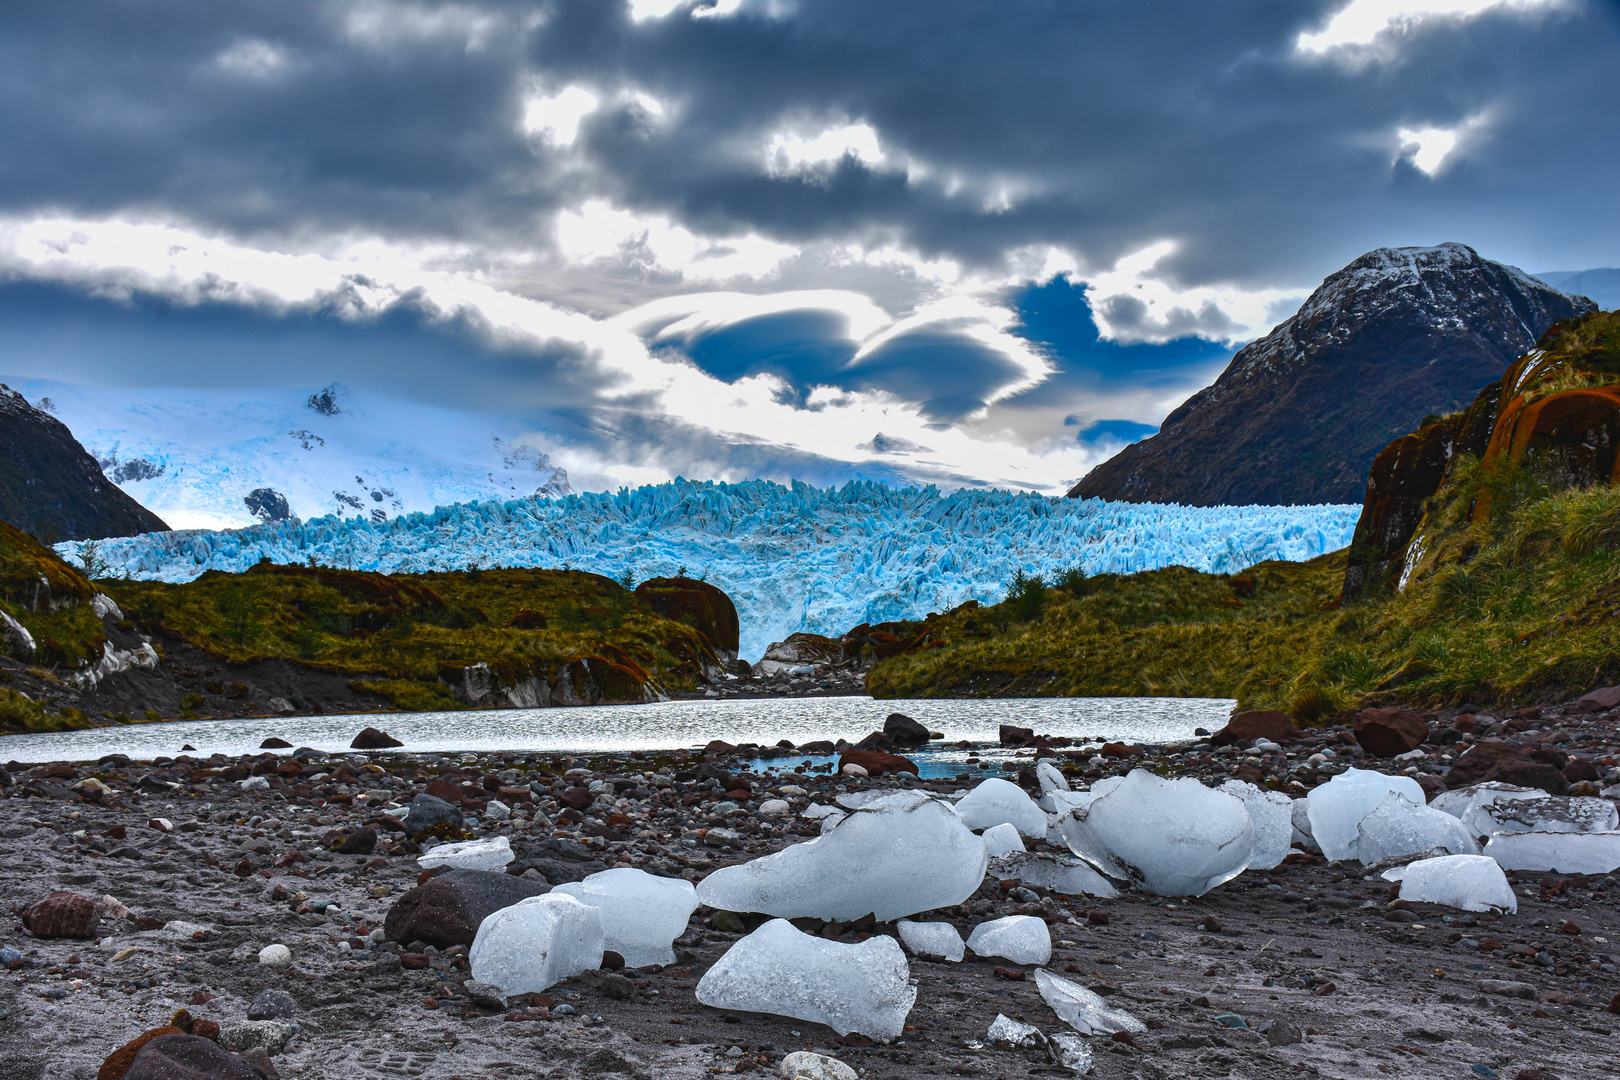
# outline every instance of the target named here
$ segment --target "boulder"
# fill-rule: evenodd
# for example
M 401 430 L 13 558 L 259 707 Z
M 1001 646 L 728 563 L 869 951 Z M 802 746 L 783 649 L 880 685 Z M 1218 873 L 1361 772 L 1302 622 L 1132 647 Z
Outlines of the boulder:
M 374 828 L 363 826 L 346 832 L 331 848 L 335 853 L 370 855 L 375 849 L 378 842 L 378 834 Z
M 1001 724 L 998 732 L 1000 745 L 1007 747 L 1021 747 L 1029 745 L 1035 741 L 1035 733 L 1032 729 Z
M 1538 762 L 1518 749 L 1496 741 L 1486 741 L 1476 745 L 1456 760 L 1446 777 L 1448 788 L 1455 789 L 1489 781 L 1496 781 L 1521 787 L 1536 788 L 1554 795 L 1566 795 L 1570 784 L 1556 767 Z
M 1419 713 L 1397 707 L 1393 708 L 1371 708 L 1360 711 L 1354 723 L 1354 734 L 1359 745 L 1368 753 L 1387 758 L 1414 750 L 1427 739 L 1429 733 L 1427 724 Z
M 367 727 L 360 732 L 351 743 L 351 748 L 364 750 L 375 749 L 384 749 L 404 746 L 402 742 L 374 727 Z
M 1612 686 L 1594 690 L 1582 696 L 1576 703 L 1576 710 L 1582 712 L 1598 712 L 1612 709 L 1620 705 L 1620 686 Z
M 1213 746 L 1224 746 L 1238 741 L 1253 742 L 1261 738 L 1269 739 L 1280 744 L 1297 741 L 1301 735 L 1286 713 L 1279 711 L 1244 711 L 1233 714 L 1226 725 L 1215 733 L 1210 740 Z
M 186 1034 L 181 1028 L 173 1026 L 165 1026 L 144 1032 L 117 1049 L 104 1060 L 96 1075 L 96 1080 L 122 1080 L 128 1073 L 137 1055 L 146 1044 L 165 1035 Z
M 865 750 L 851 749 L 840 755 L 838 768 L 841 773 L 847 765 L 856 765 L 865 770 L 867 776 L 875 776 L 891 773 L 909 772 L 915 776 L 920 775 L 917 765 L 907 758 L 874 750 Z
M 260 749 L 292 749 L 293 747 L 291 743 L 276 737 L 270 737 L 261 742 Z
M 483 920 L 494 912 L 532 896 L 544 895 L 551 886 L 504 873 L 475 870 L 451 870 L 407 891 L 390 908 L 384 920 L 384 934 L 390 940 L 402 944 L 418 940 L 442 950 L 458 944 L 470 947 Z
M 884 723 L 884 733 L 898 746 L 921 746 L 930 741 L 930 733 L 927 728 L 911 718 L 899 713 L 891 713 Z
M 265 1074 L 250 1061 L 225 1049 L 210 1039 L 177 1032 L 156 1037 L 141 1047 L 124 1076 L 124 1080 L 264 1080 Z
M 25 929 L 39 938 L 92 938 L 96 936 L 97 916 L 95 903 L 88 897 L 69 891 L 53 891 L 23 912 L 21 919 Z
M 423 793 L 413 797 L 404 821 L 406 832 L 413 839 L 437 827 L 443 826 L 459 830 L 464 827 L 465 820 L 459 808 L 436 796 Z
M 1594 782 L 1600 780 L 1600 773 L 1596 766 L 1587 758 L 1571 757 L 1561 770 L 1563 777 L 1571 783 Z

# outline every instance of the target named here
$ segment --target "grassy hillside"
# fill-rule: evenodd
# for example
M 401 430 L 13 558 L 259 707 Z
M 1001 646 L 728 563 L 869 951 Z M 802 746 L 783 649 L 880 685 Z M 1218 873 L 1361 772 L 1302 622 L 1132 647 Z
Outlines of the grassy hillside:
M 487 663 L 501 686 L 535 675 L 555 683 L 557 668 L 580 658 L 597 660 L 625 683 L 652 683 L 666 690 L 695 688 L 705 668 L 717 663 L 713 647 L 695 628 L 661 616 L 633 593 L 607 577 L 576 571 L 509 569 L 391 576 L 373 573 L 263 563 L 241 574 L 208 573 L 185 585 L 124 581 L 100 583 L 136 624 L 189 642 L 230 663 L 243 664 L 270 658 L 297 661 L 317 669 L 344 673 L 405 709 L 458 707 L 448 684 L 465 665 Z
M 867 681 L 877 696 L 1149 694 L 1234 697 L 1246 708 L 1283 708 L 1309 722 L 1369 701 L 1400 699 L 1423 703 L 1551 700 L 1620 678 L 1620 489 L 1613 485 L 1620 420 L 1620 316 L 1609 312 L 1556 328 L 1468 411 L 1490 434 L 1480 454 L 1454 453 L 1437 487 L 1418 493 L 1416 530 L 1392 554 L 1405 579 L 1339 603 L 1347 557 L 1341 552 L 1302 564 L 1266 563 L 1235 577 L 1206 575 L 1182 568 L 1085 580 L 1073 574 L 1063 587 L 1019 582 L 1001 605 L 939 616 L 905 654 L 878 662 Z M 1436 421 L 1461 427 L 1462 416 Z

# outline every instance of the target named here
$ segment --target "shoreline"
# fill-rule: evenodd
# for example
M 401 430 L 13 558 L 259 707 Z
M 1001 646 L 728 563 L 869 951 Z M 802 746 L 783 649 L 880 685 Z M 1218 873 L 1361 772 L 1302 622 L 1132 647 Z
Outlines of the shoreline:
M 903 1037 L 886 1046 L 797 1020 L 704 1007 L 692 995 L 697 977 L 759 918 L 698 909 L 670 968 L 587 973 L 500 1010 L 470 995 L 460 955 L 371 940 L 391 904 L 418 881 L 417 853 L 386 814 L 431 784 L 453 784 L 478 836 L 508 836 L 529 879 L 546 885 L 618 864 L 691 880 L 818 835 L 804 808 L 849 791 L 909 788 L 949 795 L 971 782 L 837 776 L 818 771 L 739 771 L 737 754 L 721 751 L 572 756 L 531 752 L 252 754 L 215 761 L 52 763 L 17 775 L 0 802 L 9 866 L 0 897 L 14 911 L 59 888 L 102 902 L 94 940 L 38 940 L 11 921 L 0 940 L 20 957 L 0 979 L 0 1057 L 16 1077 L 89 1075 L 114 1047 L 187 1008 L 194 1017 L 232 1025 L 267 988 L 291 995 L 299 1029 L 271 1060 L 279 1076 L 318 1079 L 385 1075 L 476 1078 L 522 1075 L 688 1078 L 773 1069 L 781 1054 L 806 1048 L 841 1058 L 869 1080 L 957 1074 L 996 1077 L 1071 1073 L 986 1044 L 985 1031 L 998 1013 L 1063 1031 L 1029 980 L 1030 966 L 971 957 L 960 965 L 910 959 L 919 997 Z M 1008 885 L 990 875 L 964 903 L 921 916 L 968 929 L 985 919 L 1025 912 L 1047 920 L 1055 944 L 1050 970 L 1090 986 L 1150 1025 L 1128 1042 L 1091 1039 L 1095 1077 L 1459 1077 L 1478 1062 L 1505 1078 L 1532 1068 L 1563 1079 L 1609 1075 L 1616 1018 L 1605 1010 L 1620 987 L 1620 886 L 1610 877 L 1512 873 L 1519 913 L 1481 917 L 1429 904 L 1388 904 L 1388 882 L 1363 880 L 1363 867 L 1302 853 L 1272 871 L 1249 871 L 1201 898 L 1164 898 L 1128 891 L 1113 900 Z M 1339 766 L 1309 762 L 1326 748 L 1356 767 L 1440 777 L 1445 743 L 1418 764 L 1371 757 L 1341 728 L 1315 730 L 1280 754 L 1182 743 L 1099 753 L 1065 747 L 1056 753 L 1072 783 L 1089 783 L 1140 765 L 1166 776 L 1285 778 L 1303 788 Z M 1497 737 L 1614 754 L 1616 714 L 1550 710 L 1536 720 L 1494 716 L 1469 743 Z M 345 855 L 326 850 L 333 836 L 377 832 L 372 850 Z M 893 926 L 821 926 L 822 937 L 848 942 Z M 259 964 L 258 950 L 280 942 L 292 951 L 286 970 Z M 582 811 L 563 797 L 599 780 Z M 771 797 L 789 802 L 786 816 L 759 812 Z M 240 787 L 254 773 L 266 780 L 260 791 Z

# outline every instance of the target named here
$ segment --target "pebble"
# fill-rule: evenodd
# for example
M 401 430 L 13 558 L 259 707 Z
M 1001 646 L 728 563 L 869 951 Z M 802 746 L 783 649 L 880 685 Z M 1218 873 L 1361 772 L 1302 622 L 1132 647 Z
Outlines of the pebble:
M 798 1051 L 785 1056 L 778 1067 L 783 1080 L 858 1080 L 858 1075 L 852 1067 L 833 1058 L 807 1051 Z
M 291 967 L 293 960 L 290 949 L 286 945 L 277 943 L 269 945 L 260 950 L 258 954 L 258 962 L 262 965 L 279 970 Z
M 273 1055 L 282 1051 L 297 1032 L 297 1025 L 285 1020 L 243 1020 L 221 1024 L 218 1039 L 219 1044 L 229 1050 L 238 1052 L 260 1048 Z
M 790 812 L 790 804 L 784 799 L 770 799 L 760 804 L 758 811 L 759 815 L 768 817 L 784 815 Z
M 288 993 L 282 990 L 271 988 L 262 991 L 254 998 L 247 1012 L 247 1019 L 255 1020 L 289 1019 L 297 1015 L 299 1009 L 296 1000 Z

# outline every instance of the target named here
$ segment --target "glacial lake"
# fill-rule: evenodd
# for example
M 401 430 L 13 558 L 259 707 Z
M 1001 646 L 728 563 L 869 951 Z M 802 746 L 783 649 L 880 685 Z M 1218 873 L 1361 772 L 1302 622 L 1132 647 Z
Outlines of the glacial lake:
M 908 699 L 884 700 L 850 697 L 696 700 L 623 706 L 315 716 L 159 722 L 46 734 L 0 736 L 0 758 L 30 763 L 61 760 L 90 760 L 116 752 L 138 759 L 177 755 L 187 743 L 203 758 L 217 751 L 232 756 L 254 751 L 270 736 L 327 752 L 347 751 L 356 732 L 376 725 L 404 743 L 403 751 L 433 753 L 506 750 L 570 754 L 594 754 L 700 747 L 713 739 L 770 746 L 785 738 L 797 745 L 819 740 L 858 740 L 881 727 L 889 712 L 902 712 L 946 737 L 932 749 L 907 753 L 929 776 L 954 775 L 968 767 L 968 751 L 952 745 L 963 740 L 977 745 L 984 765 L 999 761 L 998 726 L 1008 724 L 1078 740 L 1159 743 L 1190 739 L 1198 726 L 1213 731 L 1224 724 L 1235 703 L 1231 699 L 1169 698 Z M 776 765 L 796 763 L 797 759 L 781 758 Z

